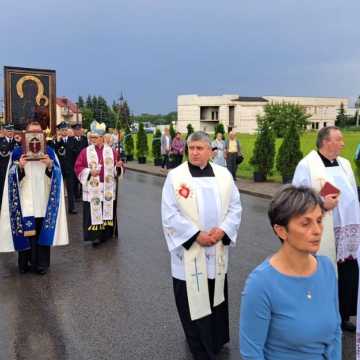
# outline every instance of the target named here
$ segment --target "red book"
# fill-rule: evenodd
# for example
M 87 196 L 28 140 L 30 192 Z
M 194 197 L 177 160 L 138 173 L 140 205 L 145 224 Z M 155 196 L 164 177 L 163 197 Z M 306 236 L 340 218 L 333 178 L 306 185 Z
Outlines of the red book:
M 324 197 L 327 195 L 332 194 L 339 194 L 340 192 L 341 191 L 330 183 L 326 181 L 320 192 L 320 195 Z

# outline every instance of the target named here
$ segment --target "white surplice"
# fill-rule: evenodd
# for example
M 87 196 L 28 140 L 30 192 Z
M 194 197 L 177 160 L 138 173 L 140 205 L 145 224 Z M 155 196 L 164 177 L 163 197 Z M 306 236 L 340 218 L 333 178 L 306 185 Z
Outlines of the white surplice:
M 49 177 L 45 174 L 47 166 L 39 161 L 28 161 L 24 167 L 25 175 L 20 182 L 19 187 L 19 191 L 22 214 L 25 217 L 29 216 L 37 218 L 41 218 L 45 217 L 50 191 L 51 182 Z M 5 206 L 9 204 L 8 173 L 5 180 L 2 202 L 3 205 L 1 209 L 0 218 L 1 239 L 0 242 L 0 252 L 11 252 L 15 251 L 11 229 L 9 206 Z M 59 204 L 56 221 L 53 246 L 68 245 L 69 239 L 65 204 L 63 179 L 59 184 L 61 184 Z
M 349 162 L 346 159 L 339 157 L 337 159 L 339 166 L 329 167 L 325 167 L 319 155 L 313 151 L 298 164 L 293 179 L 293 185 L 298 186 L 306 186 L 314 188 L 318 192 L 327 180 L 340 190 L 339 204 L 332 211 L 332 219 L 333 231 L 335 238 L 335 244 L 332 245 L 336 252 L 336 256 L 326 253 L 321 254 L 330 257 L 335 263 L 350 258 L 356 259 L 358 249 L 360 242 L 360 210 L 357 192 L 356 181 Z M 320 184 L 315 184 L 311 174 L 311 166 L 316 167 L 317 174 L 322 174 L 317 181 Z M 328 241 L 330 237 L 323 236 L 322 243 Z M 326 235 L 326 228 L 323 233 Z
M 198 211 L 200 217 L 200 221 L 203 230 L 209 230 L 214 227 L 220 227 L 227 234 L 231 241 L 231 245 L 235 245 L 238 231 L 240 225 L 242 208 L 241 205 L 239 192 L 234 182 L 228 210 L 223 221 L 221 223 L 221 205 L 219 189 L 215 177 L 192 177 L 192 185 L 196 192 Z M 165 182 L 162 197 L 162 216 L 163 226 L 173 230 L 164 233 L 171 256 L 171 266 L 172 276 L 177 279 L 185 280 L 184 257 L 184 249 L 182 245 L 200 230 L 200 229 L 182 214 L 177 206 L 176 197 L 172 180 L 172 174 L 170 172 Z M 207 271 L 208 278 L 215 279 L 215 246 L 210 246 L 205 248 Z M 225 268 L 227 271 L 228 263 L 228 258 L 226 255 L 225 260 L 226 263 Z

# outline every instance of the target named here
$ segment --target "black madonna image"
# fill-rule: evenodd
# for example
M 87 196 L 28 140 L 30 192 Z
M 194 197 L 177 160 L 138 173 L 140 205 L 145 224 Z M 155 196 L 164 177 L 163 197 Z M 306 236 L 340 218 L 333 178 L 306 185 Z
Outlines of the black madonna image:
M 5 82 L 5 111 L 7 122 L 13 124 L 17 130 L 24 130 L 30 121 L 36 121 L 40 123 L 43 130 L 50 129 L 54 134 L 56 119 L 56 72 L 52 70 L 31 69 L 27 68 L 12 67 L 4 66 Z

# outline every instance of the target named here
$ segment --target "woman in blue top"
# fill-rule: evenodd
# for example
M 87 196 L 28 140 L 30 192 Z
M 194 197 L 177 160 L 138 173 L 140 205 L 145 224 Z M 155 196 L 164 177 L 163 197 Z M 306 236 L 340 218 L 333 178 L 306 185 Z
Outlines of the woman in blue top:
M 270 205 L 268 213 L 272 228 L 282 243 L 279 250 L 255 269 L 248 277 L 242 295 L 240 321 L 240 352 L 244 360 L 341 360 L 341 342 L 340 319 L 338 308 L 337 281 L 333 266 L 327 257 L 313 255 L 319 250 L 323 226 L 322 221 L 323 215 L 322 200 L 313 190 L 303 187 L 286 186 L 275 195 Z

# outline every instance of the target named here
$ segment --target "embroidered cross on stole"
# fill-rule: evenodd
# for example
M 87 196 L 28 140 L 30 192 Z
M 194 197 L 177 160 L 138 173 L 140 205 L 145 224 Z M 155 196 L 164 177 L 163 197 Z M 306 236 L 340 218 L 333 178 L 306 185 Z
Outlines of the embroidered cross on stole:
M 184 260 L 187 294 L 191 319 L 196 320 L 211 314 L 211 310 L 208 287 L 208 282 L 205 249 L 195 241 L 189 250 L 184 250 Z M 202 226 L 199 219 L 196 191 L 192 183 L 192 177 L 188 168 L 188 163 L 186 162 L 174 170 L 173 182 L 178 204 L 182 213 L 196 225 L 202 231 Z M 224 286 L 226 270 L 226 261 L 228 254 L 228 248 L 220 241 L 215 245 L 216 257 L 215 287 L 214 296 L 214 307 L 220 304 L 225 300 L 224 293 Z M 232 186 L 232 180 L 230 174 L 219 166 L 213 165 L 213 169 L 219 190 L 221 203 L 221 221 L 225 216 L 229 205 Z

